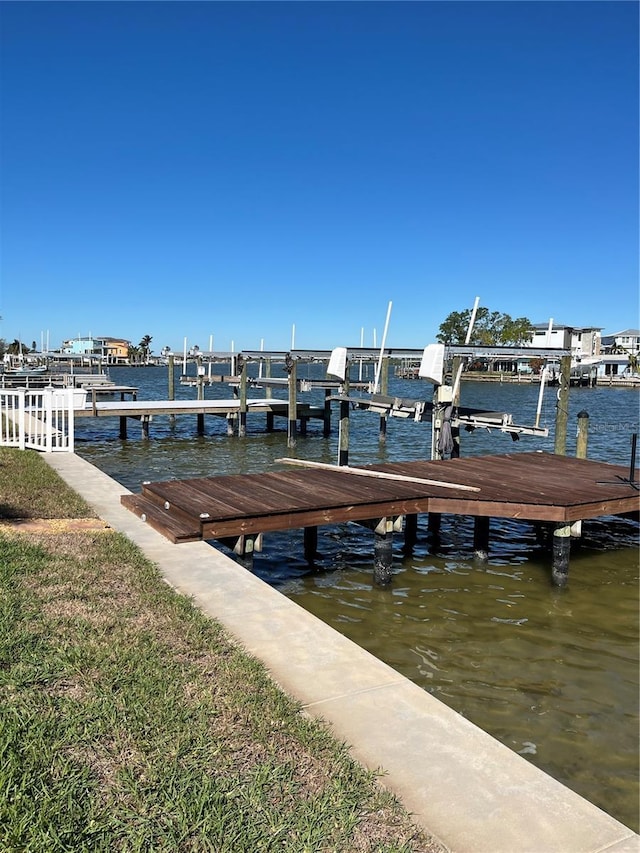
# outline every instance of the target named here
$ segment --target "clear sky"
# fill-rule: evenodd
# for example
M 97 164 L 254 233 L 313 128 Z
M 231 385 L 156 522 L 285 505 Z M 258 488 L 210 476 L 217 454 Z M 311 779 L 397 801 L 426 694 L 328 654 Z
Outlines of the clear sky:
M 0 337 L 59 346 L 63 339 L 91 335 L 121 336 L 137 344 L 148 333 L 155 353 L 165 345 L 181 351 L 184 338 L 206 350 L 213 334 L 214 349 L 289 349 L 293 338 L 297 349 L 360 345 L 380 345 L 389 301 L 393 301 L 387 346 L 421 348 L 432 341 L 447 314 L 479 304 L 515 317 L 604 328 L 604 334 L 638 326 L 638 6 L 637 2 L 463 2 L 0 2 L 2 78 Z

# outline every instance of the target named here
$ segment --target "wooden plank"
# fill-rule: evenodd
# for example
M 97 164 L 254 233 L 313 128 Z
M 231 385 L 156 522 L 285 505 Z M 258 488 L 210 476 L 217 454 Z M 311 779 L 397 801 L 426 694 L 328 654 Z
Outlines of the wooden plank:
M 397 481 L 410 482 L 415 484 L 470 491 L 480 491 L 479 487 L 445 481 L 414 477 L 397 473 L 385 472 L 375 469 L 368 469 L 349 466 L 337 466 L 324 463 L 288 458 L 281 458 L 275 461 L 287 464 L 319 468 L 330 470 L 340 473 L 382 479 L 387 479 Z
M 390 516 L 397 516 L 428 511 L 429 497 L 420 499 L 403 500 L 381 504 L 369 504 L 322 508 L 304 511 L 225 520 L 211 519 L 204 521 L 202 526 L 204 538 L 219 538 L 225 536 L 293 529 L 311 526 L 318 526 L 349 522 L 356 522 L 368 519 Z
M 182 524 L 155 505 L 146 500 L 140 495 L 134 494 L 130 495 L 126 494 L 121 496 L 121 504 L 175 544 L 192 541 L 199 541 L 202 537 L 200 526 L 195 527 Z

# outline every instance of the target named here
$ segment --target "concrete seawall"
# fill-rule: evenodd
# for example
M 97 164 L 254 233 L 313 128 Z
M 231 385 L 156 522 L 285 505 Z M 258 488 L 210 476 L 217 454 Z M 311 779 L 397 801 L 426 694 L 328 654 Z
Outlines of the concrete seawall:
M 205 542 L 173 545 L 120 504 L 120 496 L 129 491 L 80 457 L 67 453 L 52 453 L 43 457 L 60 476 L 92 506 L 101 519 L 133 541 L 158 568 L 166 580 L 234 635 L 248 652 L 263 661 L 276 682 L 311 713 L 327 722 L 335 736 L 351 745 L 351 753 L 366 767 L 384 770 L 383 784 L 400 798 L 416 822 L 455 853 L 639 853 L 640 836 L 537 768 L 404 677 L 295 604 Z

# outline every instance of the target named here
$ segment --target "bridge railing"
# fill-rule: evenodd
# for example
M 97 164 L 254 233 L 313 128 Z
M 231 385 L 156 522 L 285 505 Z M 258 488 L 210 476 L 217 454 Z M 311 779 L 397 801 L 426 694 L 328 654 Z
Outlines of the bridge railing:
M 13 388 L 15 389 L 0 389 L 0 446 L 15 447 L 22 449 L 33 449 L 45 452 L 74 452 L 74 403 L 74 388 L 55 388 L 33 389 Z

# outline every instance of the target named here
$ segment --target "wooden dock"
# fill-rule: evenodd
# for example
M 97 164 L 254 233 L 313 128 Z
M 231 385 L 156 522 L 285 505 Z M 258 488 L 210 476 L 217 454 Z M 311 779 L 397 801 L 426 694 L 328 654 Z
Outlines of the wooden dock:
M 392 532 L 404 528 L 407 545 L 415 536 L 417 513 L 428 513 L 436 519 L 445 514 L 473 516 L 476 520 L 474 548 L 488 551 L 489 519 L 493 517 L 552 523 L 554 530 L 554 581 L 562 586 L 567 578 L 571 524 L 589 518 L 640 512 L 640 495 L 637 484 L 630 481 L 630 469 L 605 463 L 545 453 L 532 452 L 436 461 L 413 461 L 364 466 L 346 471 L 335 465 L 270 472 L 144 483 L 141 494 L 123 495 L 122 503 L 173 542 L 216 539 L 229 544 L 244 557 L 261 548 L 262 533 L 304 528 L 306 558 L 313 560 L 318 525 L 358 522 L 374 529 L 376 580 L 386 582 L 390 579 Z
M 127 434 L 126 422 L 128 418 L 141 421 L 144 435 L 148 434 L 148 426 L 154 416 L 167 415 L 173 416 L 189 414 L 197 416 L 197 430 L 200 435 L 204 430 L 204 416 L 208 415 L 226 418 L 230 421 L 238 419 L 248 413 L 266 415 L 268 428 L 272 427 L 274 416 L 289 417 L 289 405 L 287 401 L 274 398 L 253 399 L 247 400 L 245 406 L 239 398 L 220 400 L 206 400 L 202 399 L 150 401 L 131 400 L 107 401 L 98 401 L 94 395 L 91 402 L 87 407 L 75 411 L 75 418 L 102 417 L 118 417 L 120 421 L 120 438 L 126 438 Z M 326 420 L 329 415 L 326 408 L 299 403 L 295 409 L 304 431 L 305 422 L 312 418 Z

